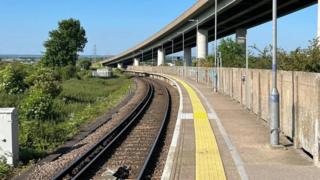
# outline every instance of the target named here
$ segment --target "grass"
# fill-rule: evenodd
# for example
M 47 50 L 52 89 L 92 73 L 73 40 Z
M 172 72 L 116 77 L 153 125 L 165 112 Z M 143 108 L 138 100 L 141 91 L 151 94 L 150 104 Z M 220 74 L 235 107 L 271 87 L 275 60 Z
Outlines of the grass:
M 53 113 L 46 121 L 26 121 L 21 123 L 21 131 L 20 142 L 22 143 L 21 152 L 21 160 L 25 163 L 32 159 L 41 157 L 54 150 L 61 144 L 75 135 L 81 127 L 113 107 L 127 94 L 130 87 L 131 81 L 127 76 L 122 76 L 112 79 L 98 79 L 90 78 L 86 80 L 81 80 L 73 79 L 63 82 L 63 92 L 54 100 Z
M 60 145 L 78 133 L 80 128 L 85 126 L 93 120 L 119 103 L 128 92 L 133 81 L 128 77 L 120 74 L 119 76 L 109 79 L 89 78 L 81 80 L 75 79 L 66 80 L 62 84 L 63 90 L 59 96 L 54 99 L 53 112 L 46 120 L 24 120 L 20 119 L 19 126 L 20 159 L 23 166 L 31 162 L 31 163 L 53 151 Z M 5 107 L 12 106 L 18 107 L 25 94 L 16 95 L 0 94 L 0 107 Z M 12 169 L 5 167 L 3 162 L 0 162 L 0 179 L 3 179 L 4 175 L 12 173 Z

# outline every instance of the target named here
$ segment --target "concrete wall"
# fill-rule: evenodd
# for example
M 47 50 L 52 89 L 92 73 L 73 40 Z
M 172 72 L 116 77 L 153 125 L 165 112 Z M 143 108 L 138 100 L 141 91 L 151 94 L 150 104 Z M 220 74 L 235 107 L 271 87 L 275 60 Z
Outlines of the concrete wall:
M 280 95 L 280 124 L 281 132 L 286 136 L 290 138 L 294 141 L 295 147 L 304 149 L 317 158 L 319 157 L 319 133 L 320 129 L 319 125 L 320 115 L 320 73 L 293 72 L 285 71 L 278 71 L 278 88 Z M 244 82 L 241 76 L 245 76 L 245 69 L 235 68 L 220 68 L 216 71 L 216 69 L 210 68 L 184 67 L 129 67 L 130 70 L 134 70 L 168 74 L 182 76 L 214 88 L 214 79 L 215 73 L 218 72 L 218 91 L 223 94 L 228 95 L 261 118 L 269 123 L 269 98 L 271 90 L 271 71 L 267 70 L 249 69 L 248 76 Z M 248 84 L 246 88 L 246 80 Z

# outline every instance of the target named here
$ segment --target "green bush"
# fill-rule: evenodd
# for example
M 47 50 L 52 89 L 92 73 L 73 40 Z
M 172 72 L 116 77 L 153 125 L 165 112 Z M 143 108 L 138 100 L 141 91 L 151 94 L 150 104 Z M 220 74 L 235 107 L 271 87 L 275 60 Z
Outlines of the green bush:
M 18 94 L 24 92 L 27 87 L 28 86 L 24 83 L 24 79 L 27 73 L 26 72 L 23 67 L 17 64 L 13 65 L 14 64 L 8 64 L 4 69 L 0 71 L 0 91 L 4 92 L 8 94 Z
M 6 178 L 11 171 L 12 171 L 12 167 L 6 164 L 6 159 L 4 157 L 0 157 L 0 179 L 6 179 Z
M 316 72 L 320 72 L 320 52 L 319 41 L 316 39 L 312 40 L 307 48 L 298 48 L 290 52 L 288 52 L 282 49 L 278 48 L 277 58 L 278 70 L 295 71 Z M 219 46 L 219 51 L 221 52 L 223 65 L 225 67 L 245 68 L 245 59 L 242 47 L 230 38 L 227 38 L 222 40 Z M 251 47 L 255 53 L 249 53 L 249 68 L 264 69 L 271 69 L 272 63 L 272 46 L 270 45 L 261 50 L 255 46 Z
M 10 95 L 4 92 L 0 92 L 0 107 L 18 107 L 20 103 L 24 96 L 24 94 L 14 94 Z
M 68 80 L 72 78 L 76 77 L 77 70 L 76 66 L 72 65 L 67 65 L 67 66 L 59 68 L 58 71 L 61 75 L 64 80 Z
M 63 82 L 63 91 L 59 96 L 55 98 L 52 106 L 52 110 L 46 118 L 45 120 L 26 120 L 23 117 L 20 122 L 20 131 L 19 136 L 21 161 L 24 163 L 28 163 L 28 161 L 42 157 L 48 153 L 53 151 L 58 146 L 65 141 L 70 138 L 78 132 L 80 127 L 85 126 L 87 122 L 93 119 L 113 106 L 128 92 L 130 81 L 129 77 L 122 76 L 118 78 L 105 79 L 91 78 L 87 80 L 81 80 L 73 79 Z
M 31 119 L 40 120 L 46 120 L 52 111 L 52 108 L 53 100 L 51 96 L 45 93 L 41 90 L 32 88 L 30 91 L 29 95 L 23 100 L 20 109 L 22 119 L 23 118 L 27 120 L 33 120 Z
M 80 65 L 81 69 L 85 70 L 89 70 L 92 64 L 93 63 L 89 60 L 83 60 L 79 62 L 79 67 Z
M 114 68 L 112 69 L 113 73 L 118 74 L 123 74 L 124 72 L 124 70 L 122 69 L 116 68 Z
M 55 97 L 59 95 L 62 90 L 61 81 L 61 76 L 53 70 L 49 68 L 40 67 L 32 74 L 26 79 L 26 82 L 35 89 L 38 89 L 42 91 L 43 93 L 51 95 L 53 97 Z
M 221 52 L 222 63 L 224 67 L 245 67 L 245 55 L 243 47 L 234 41 L 230 38 L 225 38 L 227 39 L 222 39 L 220 44 L 218 48 L 219 52 Z
M 78 71 L 77 74 L 77 79 L 87 79 L 91 77 L 91 71 L 89 70 L 80 70 L 82 71 Z

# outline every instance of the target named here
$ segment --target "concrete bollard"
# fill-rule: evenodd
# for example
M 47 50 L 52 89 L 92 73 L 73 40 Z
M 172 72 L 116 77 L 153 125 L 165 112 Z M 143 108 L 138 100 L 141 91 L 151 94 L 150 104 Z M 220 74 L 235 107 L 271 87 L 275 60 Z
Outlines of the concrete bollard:
M 19 157 L 19 153 L 18 132 L 18 116 L 17 112 L 15 108 L 0 108 L 0 157 L 5 157 L 7 162 L 7 164 L 15 166 L 18 164 Z

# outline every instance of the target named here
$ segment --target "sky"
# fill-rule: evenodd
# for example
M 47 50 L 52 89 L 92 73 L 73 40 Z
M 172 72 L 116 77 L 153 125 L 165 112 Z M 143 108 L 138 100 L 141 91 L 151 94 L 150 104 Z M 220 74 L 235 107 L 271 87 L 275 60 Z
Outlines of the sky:
M 180 15 L 194 4 L 197 0 L 88 0 L 52 0 L 48 1 L 38 0 L 0 0 L 0 54 L 40 54 L 45 51 L 43 47 L 43 42 L 48 39 L 48 32 L 56 28 L 59 20 L 70 18 L 79 19 L 87 34 L 88 42 L 84 51 L 82 54 L 92 55 L 94 51 L 94 46 L 96 44 L 97 54 L 102 55 L 115 55 L 130 48 L 144 40 L 158 31 L 173 20 Z M 306 47 L 309 41 L 316 37 L 317 19 L 317 7 L 315 5 L 279 19 L 279 47 L 284 48 L 286 50 L 292 50 L 298 47 Z M 271 23 L 266 23 L 248 30 L 248 40 L 249 46 L 256 45 L 260 50 L 271 43 L 272 27 Z

